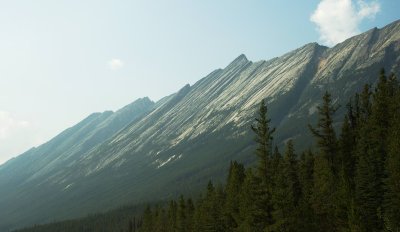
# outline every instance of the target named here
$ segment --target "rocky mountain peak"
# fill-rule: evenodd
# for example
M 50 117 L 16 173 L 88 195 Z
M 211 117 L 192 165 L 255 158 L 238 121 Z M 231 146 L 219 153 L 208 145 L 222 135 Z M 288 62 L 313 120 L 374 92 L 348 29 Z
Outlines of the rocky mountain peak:
M 229 64 L 225 69 L 231 69 L 231 68 L 244 65 L 250 62 L 244 54 L 242 54 L 240 55 Z
M 127 111 L 136 110 L 138 108 L 145 108 L 150 107 L 155 104 L 149 97 L 142 97 L 144 98 L 140 98 L 129 104 L 118 110 L 117 112 L 122 113 L 120 112 Z

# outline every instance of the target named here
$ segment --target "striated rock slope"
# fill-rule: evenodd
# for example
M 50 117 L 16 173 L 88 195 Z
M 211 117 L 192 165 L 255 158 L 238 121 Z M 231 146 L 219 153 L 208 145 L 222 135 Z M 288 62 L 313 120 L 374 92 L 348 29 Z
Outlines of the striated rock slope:
M 42 146 L 35 148 L 8 162 L 0 167 L 0 229 L 80 216 L 130 203 L 166 199 L 180 193 L 190 194 L 211 179 L 221 180 L 230 160 L 236 159 L 249 164 L 254 159 L 252 137 L 249 127 L 253 120 L 255 111 L 261 99 L 267 100 L 272 121 L 277 128 L 275 143 L 280 146 L 289 138 L 294 138 L 298 148 L 302 149 L 310 146 L 310 137 L 306 128 L 307 122 L 313 122 L 316 116 L 316 107 L 324 91 L 330 90 L 337 104 L 345 105 L 348 98 L 366 83 L 374 83 L 381 66 L 399 75 L 400 53 L 400 22 L 397 21 L 381 29 L 373 29 L 330 48 L 311 43 L 277 58 L 267 61 L 251 62 L 242 54 L 225 68 L 215 70 L 192 86 L 187 85 L 177 92 L 153 104 L 149 99 L 139 100 L 141 107 L 128 106 L 115 113 L 94 114 Z M 336 120 L 340 122 L 343 106 Z
M 5 231 L 5 228 L 11 228 L 17 225 L 26 225 L 20 221 L 29 220 L 29 216 L 21 217 L 21 213 L 29 213 L 43 221 L 50 217 L 48 213 L 41 211 L 47 208 L 43 203 L 52 198 L 58 199 L 54 194 L 52 185 L 56 184 L 60 184 L 64 181 L 53 177 L 68 170 L 75 165 L 83 154 L 88 153 L 130 123 L 132 123 L 141 118 L 155 106 L 154 102 L 147 98 L 135 100 L 136 101 L 115 112 L 109 111 L 102 113 L 94 113 L 89 116 L 76 125 L 66 130 L 48 142 L 36 148 L 31 149 L 16 158 L 12 159 L 0 166 L 0 231 Z M 39 207 L 37 212 L 33 207 Z M 56 210 L 63 210 L 60 207 Z

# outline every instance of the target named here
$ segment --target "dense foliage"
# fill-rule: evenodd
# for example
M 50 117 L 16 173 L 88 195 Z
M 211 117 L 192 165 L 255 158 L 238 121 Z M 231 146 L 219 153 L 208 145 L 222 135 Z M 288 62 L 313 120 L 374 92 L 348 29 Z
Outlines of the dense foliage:
M 349 101 L 339 135 L 332 120 L 337 108 L 331 95 L 326 92 L 318 109 L 319 120 L 315 126 L 309 125 L 309 129 L 315 138 L 316 146 L 315 151 L 308 150 L 298 155 L 294 149 L 292 140 L 286 141 L 286 148 L 283 156 L 273 144 L 273 129 L 267 116 L 267 107 L 262 100 L 256 119 L 256 123 L 252 127 L 257 145 L 256 154 L 259 159 L 257 167 L 245 169 L 243 165 L 235 161 L 231 162 L 229 173 L 225 186 L 214 186 L 210 181 L 205 194 L 194 202 L 181 196 L 178 201 L 171 201 L 167 207 L 148 207 L 142 217 L 142 224 L 138 231 L 143 232 L 193 231 L 198 232 L 246 231 L 251 232 L 274 231 L 400 231 L 400 86 L 394 75 L 387 77 L 382 69 L 378 82 L 373 91 L 367 84 L 362 92 Z M 131 228 L 127 231 L 137 231 Z

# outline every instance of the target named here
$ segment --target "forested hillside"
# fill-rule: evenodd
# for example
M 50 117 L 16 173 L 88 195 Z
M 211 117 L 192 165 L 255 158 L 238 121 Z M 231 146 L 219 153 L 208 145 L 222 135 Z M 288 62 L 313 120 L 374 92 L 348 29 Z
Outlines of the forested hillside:
M 281 153 L 274 143 L 274 133 L 264 100 L 262 100 L 252 127 L 257 145 L 255 153 L 258 158 L 257 165 L 248 167 L 235 161 L 231 161 L 226 183 L 215 185 L 210 181 L 205 192 L 195 199 L 182 197 L 167 203 L 154 204 L 146 208 L 141 216 L 131 213 L 123 214 L 116 218 L 102 215 L 97 217 L 97 230 L 87 226 L 88 220 L 75 221 L 72 227 L 70 221 L 41 226 L 23 230 L 27 232 L 66 231 L 99 231 L 181 232 L 226 231 L 400 231 L 400 85 L 395 75 L 386 76 L 383 69 L 375 86 L 365 85 L 363 91 L 354 95 L 345 106 L 340 106 L 333 102 L 330 93 L 326 92 L 323 96 L 322 101 L 318 107 L 318 121 L 311 125 L 302 125 L 305 130 L 310 130 L 314 136 L 314 148 L 299 152 L 294 150 L 295 140 L 287 140 L 285 150 Z M 347 112 L 344 117 L 340 131 L 334 129 L 333 118 L 339 107 L 344 107 Z
M 338 106 L 333 103 L 331 95 L 326 92 L 318 109 L 318 121 L 316 125 L 308 125 L 315 138 L 316 149 L 295 153 L 292 140 L 287 140 L 285 150 L 282 155 L 277 147 L 273 148 L 273 134 L 275 129 L 271 128 L 267 113 L 267 107 L 262 100 L 256 121 L 252 128 L 256 135 L 258 163 L 256 167 L 245 168 L 241 163 L 231 162 L 227 180 L 225 186 L 214 186 L 210 181 L 204 195 L 194 203 L 190 198 L 186 200 L 182 195 L 179 200 L 173 201 L 166 207 L 156 206 L 145 210 L 138 230 L 142 232 L 169 231 L 250 231 L 254 232 L 271 231 L 400 231 L 400 86 L 394 74 L 388 78 L 382 69 L 377 86 L 372 89 L 367 84 L 363 91 L 349 100 L 340 133 L 335 132 L 332 119 Z M 131 228 L 127 231 L 135 231 Z

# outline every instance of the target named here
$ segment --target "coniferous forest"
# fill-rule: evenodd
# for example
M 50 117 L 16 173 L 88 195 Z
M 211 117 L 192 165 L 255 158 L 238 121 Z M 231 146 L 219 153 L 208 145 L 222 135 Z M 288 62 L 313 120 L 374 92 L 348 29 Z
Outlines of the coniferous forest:
M 339 127 L 334 123 L 333 118 L 338 107 L 329 92 L 325 93 L 318 108 L 318 122 L 307 126 L 314 138 L 315 148 L 304 151 L 296 151 L 292 140 L 286 141 L 285 149 L 281 152 L 274 144 L 274 134 L 275 128 L 271 127 L 265 102 L 261 101 L 252 129 L 257 146 L 255 152 L 259 160 L 255 166 L 246 168 L 242 163 L 231 161 L 227 179 L 225 185 L 208 183 L 206 190 L 196 199 L 186 198 L 181 196 L 176 200 L 147 207 L 141 216 L 124 220 L 124 225 L 117 231 L 140 232 L 214 232 L 233 231 L 254 232 L 277 231 L 400 231 L 400 85 L 397 78 L 392 74 L 387 77 L 383 69 L 375 86 L 366 85 L 361 92 L 354 95 L 345 107 L 347 111 Z M 22 231 L 51 231 L 51 227 L 40 226 Z M 113 223 L 109 220 L 102 219 L 108 223 Z M 101 227 L 101 222 L 96 222 Z M 62 223 L 57 225 L 63 227 Z
M 283 153 L 273 146 L 273 137 L 275 128 L 271 128 L 266 104 L 261 102 L 253 128 L 257 145 L 258 164 L 254 167 L 247 168 L 235 161 L 231 162 L 225 186 L 209 184 L 203 195 L 195 201 L 181 197 L 164 207 L 159 206 L 147 207 L 139 224 L 130 224 L 128 231 L 152 232 L 187 231 L 201 232 L 206 231 L 220 232 L 227 231 L 259 232 L 270 231 L 400 231 L 400 87 L 395 75 L 386 76 L 382 69 L 377 85 L 373 88 L 367 84 L 361 92 L 354 95 L 346 105 L 347 111 L 340 129 L 336 130 L 332 119 L 339 106 L 335 105 L 330 94 L 326 92 L 318 109 L 318 123 L 308 126 L 315 139 L 315 149 L 301 152 L 295 151 L 292 139 L 287 142 Z

